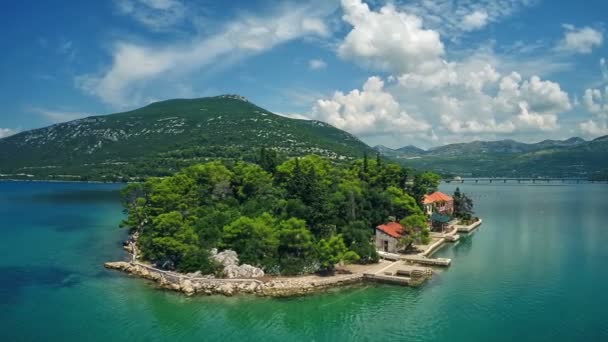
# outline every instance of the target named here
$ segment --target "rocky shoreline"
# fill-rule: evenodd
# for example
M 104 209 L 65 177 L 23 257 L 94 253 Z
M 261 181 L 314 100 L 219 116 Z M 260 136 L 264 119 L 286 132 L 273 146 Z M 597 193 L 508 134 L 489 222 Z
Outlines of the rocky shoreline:
M 338 272 L 332 275 L 324 276 L 314 274 L 288 277 L 266 275 L 262 269 L 246 264 L 240 264 L 238 255 L 235 251 L 227 250 L 220 252 L 212 248 L 210 257 L 217 263 L 223 267 L 220 278 L 213 275 L 203 275 L 199 272 L 186 274 L 173 271 L 163 270 L 140 260 L 140 252 L 137 245 L 138 234 L 133 234 L 122 246 L 129 253 L 130 261 L 108 262 L 104 264 L 105 268 L 121 271 L 137 277 L 155 282 L 160 288 L 180 292 L 188 296 L 199 294 L 232 296 L 238 294 L 246 294 L 273 297 L 286 297 L 301 296 L 321 292 L 332 288 L 346 286 L 368 281 L 394 283 L 404 286 L 419 286 L 432 277 L 432 270 L 428 268 L 395 265 L 403 262 L 385 260 L 375 264 L 365 265 L 351 265 L 340 267 Z M 406 268 L 407 277 L 395 276 L 395 273 L 403 272 Z
M 311 275 L 288 277 L 266 276 L 263 270 L 247 264 L 239 264 L 239 259 L 236 252 L 229 250 L 219 252 L 215 249 L 211 249 L 211 257 L 218 263 L 223 266 L 223 278 L 217 278 L 213 275 L 203 275 L 199 272 L 187 274 L 163 270 L 138 260 L 139 251 L 136 242 L 138 237 L 135 233 L 124 244 L 124 249 L 129 253 L 131 261 L 108 262 L 104 264 L 105 268 L 121 271 L 137 277 L 153 281 L 161 288 L 169 290 L 181 292 L 188 296 L 199 294 L 232 296 L 238 294 L 248 294 L 260 296 L 283 297 L 301 296 L 326 290 L 330 288 L 354 284 L 363 281 L 364 273 L 357 272 L 327 276 Z
M 110 262 L 103 264 L 106 268 L 122 271 L 135 276 L 153 281 L 161 288 L 181 292 L 189 296 L 197 294 L 232 296 L 236 294 L 248 294 L 260 296 L 281 297 L 301 296 L 326 290 L 330 288 L 360 283 L 364 278 L 363 274 L 339 274 L 325 277 L 314 275 L 295 277 L 274 277 L 269 280 L 265 280 L 253 278 L 220 278 L 196 277 L 174 272 L 160 270 L 148 265 L 134 261 L 130 262 L 120 261 L 118 262 Z

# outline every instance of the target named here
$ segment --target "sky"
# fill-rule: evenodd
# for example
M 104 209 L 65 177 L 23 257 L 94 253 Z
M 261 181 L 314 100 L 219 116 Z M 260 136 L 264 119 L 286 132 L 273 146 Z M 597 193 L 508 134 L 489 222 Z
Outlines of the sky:
M 370 145 L 433 147 L 449 143 L 482 140 L 512 139 L 529 142 L 578 136 L 590 139 L 608 134 L 608 45 L 606 41 L 608 2 L 604 0 L 571 1 L 525 0 L 346 0 L 256 1 L 164 0 L 44 1 L 23 0 L 4 3 L 0 15 L 0 137 L 69 120 L 130 110 L 159 100 L 237 94 L 266 109 L 285 116 L 324 121 L 356 135 Z

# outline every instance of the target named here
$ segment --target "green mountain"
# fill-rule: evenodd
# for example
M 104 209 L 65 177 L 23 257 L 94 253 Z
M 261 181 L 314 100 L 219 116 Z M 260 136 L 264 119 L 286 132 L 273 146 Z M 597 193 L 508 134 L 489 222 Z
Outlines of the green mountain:
M 344 160 L 360 157 L 365 153 L 373 153 L 371 148 L 354 136 L 323 122 L 292 119 L 277 115 L 255 105 L 237 95 L 222 96 L 196 99 L 176 99 L 154 103 L 136 110 L 115 114 L 90 117 L 20 133 L 0 140 L 0 178 L 65 179 L 115 179 L 120 176 L 129 178 L 154 175 L 168 175 L 186 166 L 212 158 L 236 158 L 253 159 L 262 147 L 273 149 L 285 156 L 294 156 L 314 153 L 336 160 Z
M 413 156 L 417 156 L 422 155 L 427 153 L 427 151 L 412 145 L 410 145 L 396 149 L 392 149 L 383 145 L 377 145 L 373 147 L 375 151 L 386 157 L 391 158 L 405 158 Z
M 412 145 L 407 145 L 409 146 L 406 146 L 396 149 L 397 152 L 401 154 L 416 155 L 424 154 L 427 152 L 426 151 L 422 149 Z
M 386 147 L 378 151 L 384 155 L 395 159 L 405 165 L 420 169 L 429 169 L 445 174 L 464 176 L 501 176 L 524 177 L 537 176 L 603 178 L 608 174 L 608 135 L 591 141 L 586 141 L 580 138 L 572 138 L 565 140 L 547 140 L 537 143 L 530 144 L 518 142 L 513 140 L 489 141 L 476 141 L 468 143 L 451 144 L 430 149 L 417 151 L 410 147 L 388 151 Z

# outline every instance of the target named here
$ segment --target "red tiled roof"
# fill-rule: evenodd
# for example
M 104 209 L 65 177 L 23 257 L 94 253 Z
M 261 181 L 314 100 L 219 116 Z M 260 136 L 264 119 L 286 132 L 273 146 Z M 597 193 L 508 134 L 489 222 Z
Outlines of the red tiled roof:
M 425 204 L 429 204 L 437 202 L 442 202 L 453 201 L 452 197 L 441 192 L 437 191 L 429 195 L 425 195 L 423 203 Z
M 396 238 L 400 238 L 404 232 L 404 228 L 403 227 L 400 223 L 396 222 L 390 222 L 383 225 L 380 225 L 376 227 L 376 228 L 392 237 Z

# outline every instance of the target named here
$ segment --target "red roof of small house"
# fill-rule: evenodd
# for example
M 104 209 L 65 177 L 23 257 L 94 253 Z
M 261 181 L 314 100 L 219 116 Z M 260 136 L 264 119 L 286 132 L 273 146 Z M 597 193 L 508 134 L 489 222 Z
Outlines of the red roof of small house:
M 399 238 L 403 235 L 404 229 L 402 225 L 400 223 L 396 222 L 390 222 L 385 224 L 377 226 L 376 228 L 390 236 L 394 237 L 395 238 Z
M 431 204 L 437 202 L 444 202 L 453 201 L 452 197 L 441 192 L 438 191 L 428 195 L 425 195 L 423 203 L 426 204 Z

